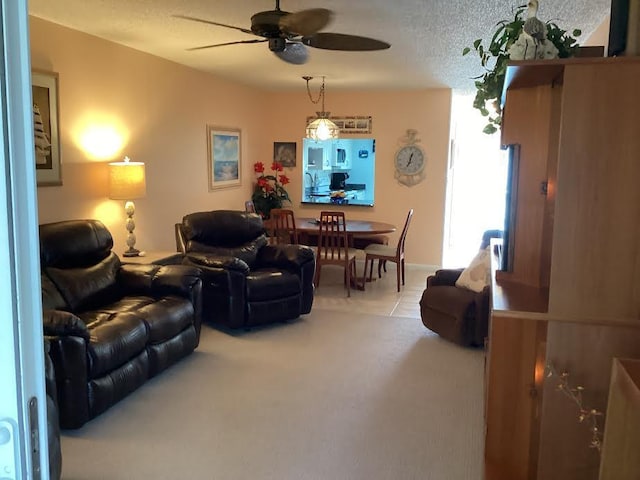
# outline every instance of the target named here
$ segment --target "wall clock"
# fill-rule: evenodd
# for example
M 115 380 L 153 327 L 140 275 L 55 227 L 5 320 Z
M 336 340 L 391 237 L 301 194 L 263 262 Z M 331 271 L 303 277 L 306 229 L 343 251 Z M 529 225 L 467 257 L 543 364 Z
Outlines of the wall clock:
M 426 163 L 426 157 L 423 149 L 417 143 L 421 141 L 416 137 L 417 131 L 412 129 L 408 129 L 406 135 L 401 141 L 405 144 L 395 153 L 395 177 L 400 183 L 408 186 L 412 186 L 418 184 L 425 178 L 424 171 Z

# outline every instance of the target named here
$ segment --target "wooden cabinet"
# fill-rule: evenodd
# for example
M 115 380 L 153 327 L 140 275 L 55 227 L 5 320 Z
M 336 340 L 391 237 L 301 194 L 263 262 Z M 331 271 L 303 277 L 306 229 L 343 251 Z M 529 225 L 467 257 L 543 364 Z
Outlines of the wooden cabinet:
M 589 447 L 589 430 L 577 421 L 576 406 L 556 391 L 556 382 L 544 376 L 545 366 L 552 364 L 561 371 L 566 370 L 584 389 L 584 403 L 605 412 L 613 357 L 640 357 L 640 140 L 640 125 L 636 120 L 640 107 L 640 57 L 625 57 L 519 62 L 509 66 L 502 131 L 502 143 L 520 145 L 513 231 L 513 270 L 494 274 L 492 312 L 487 354 L 486 439 L 486 479 L 597 480 L 600 455 Z

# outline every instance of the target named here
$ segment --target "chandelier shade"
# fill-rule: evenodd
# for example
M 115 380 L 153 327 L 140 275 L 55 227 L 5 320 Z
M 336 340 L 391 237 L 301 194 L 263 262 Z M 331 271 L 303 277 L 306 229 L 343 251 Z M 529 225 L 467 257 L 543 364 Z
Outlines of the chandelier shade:
M 317 140 L 326 140 L 339 138 L 340 128 L 326 116 L 329 114 L 325 112 L 317 112 L 318 118 L 317 118 L 309 123 L 306 128 L 306 138 Z
M 323 78 L 321 87 L 318 98 L 315 101 L 311 95 L 309 86 L 309 82 L 313 77 L 303 76 L 307 83 L 307 92 L 310 100 L 315 104 L 319 103 L 321 100 L 322 112 L 316 112 L 317 118 L 309 122 L 306 127 L 306 137 L 315 141 L 322 140 L 335 139 L 339 138 L 340 128 L 333 122 L 329 118 L 329 112 L 324 111 L 324 101 L 325 87 L 324 76 Z

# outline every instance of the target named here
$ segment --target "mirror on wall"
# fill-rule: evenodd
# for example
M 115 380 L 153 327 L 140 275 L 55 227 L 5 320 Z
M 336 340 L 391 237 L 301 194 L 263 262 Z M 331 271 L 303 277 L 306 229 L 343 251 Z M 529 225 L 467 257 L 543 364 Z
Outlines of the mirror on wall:
M 303 160 L 302 203 L 318 203 L 348 205 L 374 206 L 375 169 L 375 139 L 338 139 L 319 141 L 304 138 L 303 143 Z

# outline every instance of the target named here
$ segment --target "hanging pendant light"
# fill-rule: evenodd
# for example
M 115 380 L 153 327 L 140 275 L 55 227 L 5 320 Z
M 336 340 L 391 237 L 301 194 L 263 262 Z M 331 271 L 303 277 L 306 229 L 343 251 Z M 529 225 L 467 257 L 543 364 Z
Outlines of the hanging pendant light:
M 306 128 L 306 138 L 317 140 L 323 140 L 339 138 L 340 129 L 336 124 L 329 119 L 330 112 L 326 112 L 324 107 L 325 85 L 325 76 L 322 77 L 322 84 L 318 98 L 314 101 L 310 91 L 309 82 L 314 77 L 305 76 L 307 91 L 310 100 L 315 104 L 319 103 L 321 100 L 322 111 L 316 112 L 317 118 L 311 121 Z

